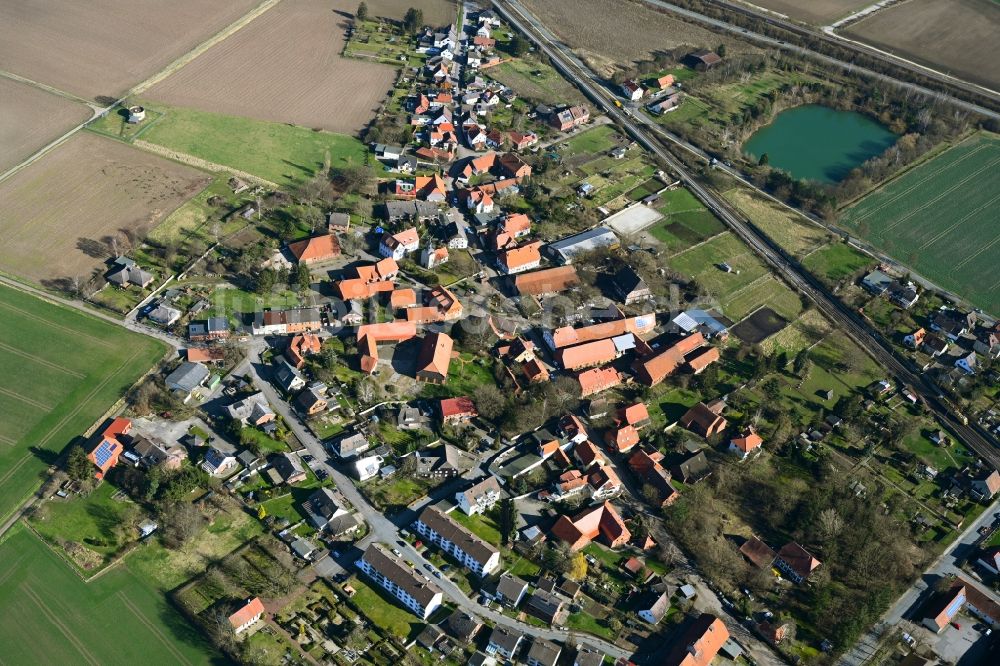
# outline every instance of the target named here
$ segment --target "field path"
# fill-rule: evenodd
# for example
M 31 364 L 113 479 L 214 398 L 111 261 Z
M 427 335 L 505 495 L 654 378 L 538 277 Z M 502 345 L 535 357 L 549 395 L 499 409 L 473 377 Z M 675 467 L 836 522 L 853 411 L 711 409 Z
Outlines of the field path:
M 180 663 L 191 666 L 192 664 L 167 638 L 154 623 L 149 620 L 142 612 L 127 596 L 124 591 L 119 591 L 117 595 L 123 603 L 134 615 L 167 649 L 176 659 Z
M 278 4 L 282 0 L 264 0 L 262 3 L 208 39 L 173 61 L 162 70 L 136 85 L 113 103 L 103 108 L 96 108 L 93 103 L 86 102 L 94 113 L 92 118 L 71 129 L 19 163 L 11 167 L 0 175 L 0 182 L 30 165 L 49 152 L 64 143 L 96 118 L 109 112 L 123 100 L 131 96 L 139 94 L 181 68 L 210 48 L 221 42 L 244 27 L 269 9 Z M 66 97 L 70 94 L 21 77 L 3 72 L 3 75 L 35 86 L 54 94 Z
M 0 341 L 0 349 L 27 359 L 38 364 L 53 370 L 67 374 L 78 379 L 84 379 L 86 375 L 69 369 L 47 360 L 11 346 Z
M 26 584 L 21 584 L 21 589 L 35 604 L 47 618 L 77 650 L 78 652 L 86 661 L 94 666 L 101 666 L 100 661 L 95 658 L 87 649 L 85 645 L 59 618 L 44 602 L 33 589 Z

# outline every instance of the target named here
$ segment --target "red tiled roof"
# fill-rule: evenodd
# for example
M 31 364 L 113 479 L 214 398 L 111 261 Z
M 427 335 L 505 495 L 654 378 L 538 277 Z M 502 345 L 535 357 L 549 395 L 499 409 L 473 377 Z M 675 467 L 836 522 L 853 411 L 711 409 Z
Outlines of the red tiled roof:
M 821 565 L 820 561 L 814 557 L 800 545 L 795 542 L 789 542 L 779 550 L 778 557 L 782 560 L 794 571 L 803 578 L 807 578 L 811 573 Z
M 233 628 L 241 627 L 255 617 L 263 613 L 265 609 L 263 604 L 259 598 L 255 597 L 229 617 L 229 621 Z
M 581 397 L 585 397 L 621 384 L 622 379 L 620 373 L 612 367 L 605 368 L 596 368 L 580 373 L 577 378 L 581 388 Z
M 627 425 L 623 427 L 609 431 L 606 438 L 610 445 L 614 447 L 619 452 L 626 452 L 639 443 L 639 434 L 635 427 L 631 425 Z
M 465 416 L 474 417 L 478 415 L 475 405 L 470 398 L 463 396 L 454 398 L 442 399 L 439 406 L 443 419 L 459 416 Z
M 749 453 L 760 447 L 763 443 L 762 439 L 752 427 L 748 427 L 737 437 L 731 440 L 732 444 L 744 453 Z
M 718 349 L 714 347 L 709 347 L 687 361 L 692 370 L 697 373 L 703 370 L 710 364 L 719 360 L 720 356 Z
M 696 619 L 682 637 L 675 640 L 673 649 L 663 662 L 663 666 L 708 666 L 715 658 L 730 636 L 729 632 L 724 623 L 717 617 L 708 613 L 704 613 Z
M 304 263 L 323 261 L 337 257 L 342 253 L 337 238 L 332 234 L 326 234 L 288 244 L 289 251 L 295 256 L 297 261 Z
M 434 332 L 429 334 L 425 337 L 417 359 L 417 373 L 432 373 L 443 379 L 447 379 L 453 346 L 453 341 L 447 334 Z
M 648 409 L 645 403 L 640 402 L 628 406 L 619 411 L 619 421 L 628 425 L 634 425 L 646 422 L 650 420 Z
M 417 300 L 415 292 L 412 288 L 406 288 L 404 289 L 397 289 L 392 292 L 390 296 L 390 304 L 393 309 L 397 309 L 406 307 L 410 307 L 416 304 Z
M 685 356 L 705 344 L 705 339 L 699 331 L 682 339 L 671 346 L 650 357 L 638 361 L 635 366 L 639 380 L 650 386 L 655 386 L 673 373 L 684 361 Z
M 202 348 L 192 347 L 186 349 L 186 357 L 189 362 L 209 362 L 220 361 L 224 359 L 224 350 L 220 348 Z
M 559 349 L 556 354 L 561 365 L 567 370 L 573 370 L 607 363 L 617 358 L 617 347 L 611 339 L 603 339 Z
M 541 241 L 536 241 L 522 246 L 506 250 L 501 253 L 501 261 L 508 270 L 513 270 L 533 263 L 537 263 L 542 259 L 539 250 L 541 246 Z
M 514 287 L 520 295 L 538 295 L 558 293 L 578 284 L 579 280 L 575 266 L 567 265 L 534 271 L 517 275 L 514 280 Z
M 578 550 L 584 547 L 599 536 L 609 547 L 616 548 L 626 543 L 631 538 L 631 534 L 615 508 L 608 501 L 603 504 L 588 510 L 571 520 L 565 516 L 560 516 L 551 529 L 553 536 L 567 542 L 572 550 Z
M 555 329 L 552 334 L 553 345 L 556 349 L 595 340 L 610 338 L 629 333 L 640 335 L 651 330 L 655 324 L 655 315 L 646 315 L 641 317 L 635 317 L 600 323 L 580 328 L 575 328 L 568 326 Z
M 296 367 L 301 367 L 304 362 L 306 356 L 310 354 L 318 354 L 321 349 L 321 341 L 319 337 L 313 334 L 295 334 L 289 342 L 287 352 L 292 365 Z

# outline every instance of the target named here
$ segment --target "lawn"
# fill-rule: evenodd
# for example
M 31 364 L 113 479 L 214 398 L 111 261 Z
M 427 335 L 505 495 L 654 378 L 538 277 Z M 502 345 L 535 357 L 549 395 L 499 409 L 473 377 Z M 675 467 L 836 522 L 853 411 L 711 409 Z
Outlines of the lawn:
M 495 385 L 492 369 L 492 360 L 487 357 L 474 356 L 468 353 L 461 353 L 458 358 L 452 359 L 450 366 L 448 379 L 444 385 L 427 384 L 421 391 L 421 396 L 425 398 L 441 398 L 455 396 L 471 395 L 481 385 Z
M 564 142 L 568 146 L 560 151 L 564 158 L 579 154 L 585 154 L 594 155 L 598 153 L 608 151 L 617 146 L 613 137 L 619 133 L 614 125 L 600 125 L 576 135 Z
M 665 245 L 669 252 L 680 252 L 724 231 L 724 225 L 694 197 L 688 189 L 676 188 L 662 194 L 656 208 L 665 217 L 647 230 L 654 238 Z
M 841 213 L 840 224 L 944 288 L 951 290 L 993 314 L 1000 314 L 1000 281 L 996 273 L 1000 228 L 997 224 L 1000 196 L 1000 136 L 980 131 L 955 146 L 895 178 Z M 943 221 L 941 211 L 948 211 Z
M 122 520 L 131 501 L 122 497 L 114 497 L 119 490 L 109 483 L 103 483 L 86 497 L 74 496 L 65 500 L 55 500 L 46 504 L 44 508 L 33 517 L 32 524 L 35 530 L 52 544 L 62 540 L 75 542 L 103 556 L 113 555 L 126 540 L 137 535 L 123 533 Z
M 0 359 L 0 454 L 0 520 L 7 516 L 38 487 L 40 475 L 75 438 L 81 437 L 131 386 L 136 380 L 164 355 L 167 347 L 154 339 L 139 335 L 76 310 L 54 304 L 5 286 L 0 286 Z
M 797 214 L 780 205 L 746 188 L 733 188 L 725 193 L 725 197 L 742 212 L 764 233 L 773 241 L 792 255 L 800 258 L 828 242 L 829 233 L 820 227 L 804 220 Z
M 578 89 L 561 76 L 554 68 L 531 57 L 524 57 L 515 59 L 497 66 L 484 70 L 485 75 L 509 87 L 520 97 L 552 105 L 583 103 L 584 99 Z
M 875 260 L 849 245 L 841 242 L 831 244 L 816 251 L 804 258 L 802 265 L 813 274 L 832 282 L 837 282 L 849 277 L 865 268 L 873 265 Z
M 392 600 L 360 577 L 355 576 L 349 579 L 348 584 L 357 591 L 352 600 L 357 606 L 363 610 L 367 618 L 378 627 L 405 641 L 415 635 L 423 625 L 414 614 L 397 605 L 394 599 Z
M 585 633 L 595 635 L 609 641 L 614 642 L 617 637 L 611 629 L 603 624 L 596 617 L 584 612 L 573 613 L 568 616 L 566 624 L 568 628 Z
M 772 275 L 768 275 L 723 301 L 725 314 L 735 321 L 739 321 L 763 305 L 769 306 L 788 321 L 795 319 L 802 310 L 802 299 L 784 283 Z
M 361 489 L 370 502 L 383 509 L 391 507 L 403 507 L 425 495 L 430 486 L 429 482 L 425 480 L 398 476 L 393 476 L 386 480 L 374 479 L 367 482 Z
M 320 170 L 328 152 L 333 168 L 366 164 L 367 151 L 364 145 L 355 137 L 283 124 L 180 108 L 167 108 L 162 119 L 143 136 L 143 140 L 211 162 L 246 172 L 284 186 L 293 186 L 311 178 Z
M 473 516 L 469 516 L 460 510 L 456 510 L 449 514 L 455 521 L 464 526 L 475 534 L 489 543 L 496 545 L 500 543 L 501 535 L 497 526 L 493 520 L 481 514 L 477 514 Z
M 25 528 L 16 525 L 0 547 L 0 611 L 6 621 L 0 627 L 0 641 L 4 662 L 26 664 L 150 664 L 210 664 L 221 659 L 197 630 L 172 608 L 165 597 L 124 566 L 112 569 L 95 581 L 85 584 L 61 559 Z

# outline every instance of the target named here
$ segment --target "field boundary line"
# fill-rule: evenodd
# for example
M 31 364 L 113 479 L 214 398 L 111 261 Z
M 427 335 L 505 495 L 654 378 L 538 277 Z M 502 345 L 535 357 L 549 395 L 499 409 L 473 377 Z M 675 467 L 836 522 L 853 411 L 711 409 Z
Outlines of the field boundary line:
M 891 224 L 887 226 L 882 230 L 883 232 L 890 231 L 900 224 L 946 197 L 970 181 L 976 178 L 985 171 L 989 171 L 1000 162 L 1000 157 L 973 172 L 961 180 L 953 184 L 949 187 L 921 205 L 908 211 L 906 215 L 898 218 Z
M 17 441 L 8 437 L 5 435 L 0 434 L 0 442 L 8 444 L 12 446 L 16 445 Z
M 51 321 L 40 316 L 7 303 L 0 301 L 0 308 L 4 308 L 18 313 L 28 318 L 51 327 L 62 331 L 66 333 L 88 339 L 101 346 L 108 348 L 114 347 L 113 343 L 107 341 L 97 337 Z
M 134 360 L 139 352 L 135 350 L 122 364 L 93 388 L 85 397 L 78 401 L 76 406 L 70 411 L 47 433 L 45 437 L 39 440 L 38 446 L 43 447 L 53 437 L 55 432 L 64 425 L 70 419 L 76 416 L 85 404 L 89 403 L 96 393 L 103 389 L 113 378 L 117 377 L 123 368 Z
M 706 238 L 699 242 L 675 253 L 671 255 L 667 255 L 668 258 L 673 259 L 710 242 L 726 234 L 732 233 L 727 229 L 724 230 L 716 234 Z
M 10 477 L 24 465 L 32 456 L 30 453 L 25 453 L 25 455 L 0 478 L 0 487 L 2 487 Z
M 1000 241 L 1000 236 L 998 236 L 989 243 L 982 247 L 977 251 L 969 256 L 961 262 L 955 265 L 952 270 L 958 269 L 963 267 L 971 261 L 975 259 L 985 251 L 990 249 Z
M 278 3 L 282 0 L 265 0 L 263 2 L 206 40 L 172 62 L 159 72 L 132 87 L 121 97 L 126 98 L 139 95 L 185 66 L 208 50 L 240 30 Z
M 153 633 L 176 659 L 182 663 L 191 666 L 191 663 L 167 638 L 141 611 L 127 596 L 123 590 L 119 590 L 117 594 L 127 608 L 133 612 L 137 619 Z
M 213 173 L 225 172 L 250 181 L 256 184 L 275 189 L 281 189 L 279 185 L 260 177 L 238 169 L 206 160 L 186 153 L 175 151 L 154 143 L 139 139 L 135 139 L 132 145 L 169 159 Z
M 964 215 L 955 222 L 931 238 L 917 249 L 924 250 L 935 243 L 970 218 L 974 216 L 1000 199 L 1000 193 L 998 195 Z M 968 258 L 961 263 L 955 266 L 957 268 L 965 264 L 969 260 Z M 983 250 L 981 249 L 975 254 L 970 256 L 970 258 L 978 255 Z M 996 242 L 995 239 L 990 245 Z
M 6 344 L 0 341 L 0 348 L 14 354 L 33 361 L 43 366 L 54 370 L 59 371 L 79 379 L 85 379 L 86 375 L 82 373 L 66 368 L 41 357 L 36 356 L 12 346 Z
M 95 666 L 101 666 L 99 661 L 95 659 L 91 653 L 87 650 L 85 645 L 58 617 L 45 603 L 41 598 L 27 583 L 23 583 L 20 588 L 38 607 L 46 617 L 64 636 L 68 640 L 76 647 L 79 652 L 87 661 Z
M 37 408 L 47 411 L 51 411 L 53 407 L 44 403 L 35 400 L 19 394 L 3 387 L 0 387 L 0 395 L 5 395 Z
M 68 92 L 40 82 L 27 78 L 6 70 L 0 70 L 0 76 L 12 80 L 37 88 L 49 93 L 86 106 L 95 114 L 100 108 L 92 102 Z
M 925 183 L 938 177 L 951 168 L 959 165 L 968 159 L 975 156 L 979 153 L 990 148 L 987 143 L 974 148 L 968 153 L 949 163 L 940 165 L 935 169 L 931 169 L 920 179 L 895 194 L 887 194 L 886 199 L 876 206 L 866 211 L 859 217 L 854 219 L 852 223 L 857 225 L 872 215 L 895 203 L 900 199 L 905 197 Z

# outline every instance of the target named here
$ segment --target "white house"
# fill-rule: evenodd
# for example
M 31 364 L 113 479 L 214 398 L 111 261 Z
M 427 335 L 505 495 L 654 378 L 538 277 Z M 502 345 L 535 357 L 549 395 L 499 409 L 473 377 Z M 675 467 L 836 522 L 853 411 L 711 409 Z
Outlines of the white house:
M 442 605 L 443 593 L 434 583 L 426 581 L 397 558 L 386 552 L 380 544 L 372 543 L 356 563 L 360 570 L 424 621 Z
M 263 604 L 259 598 L 255 597 L 247 601 L 245 605 L 229 616 L 229 622 L 235 634 L 238 635 L 249 628 L 261 619 L 265 609 Z
M 379 250 L 381 256 L 389 258 L 390 257 L 397 261 L 401 260 L 409 253 L 419 249 L 419 236 L 416 228 L 411 227 L 396 234 L 385 234 L 381 240 Z
M 500 553 L 498 549 L 477 536 L 463 526 L 457 523 L 435 506 L 426 506 L 414 524 L 416 531 L 430 542 L 457 560 L 463 565 L 478 576 L 487 576 L 500 567 Z
M 383 460 L 381 456 L 366 456 L 357 460 L 353 464 L 353 470 L 354 474 L 359 481 L 365 481 L 377 475 L 381 467 Z
M 470 516 L 479 513 L 483 513 L 493 507 L 501 498 L 501 490 L 497 478 L 490 476 L 478 482 L 468 489 L 455 495 L 456 503 L 463 512 Z

